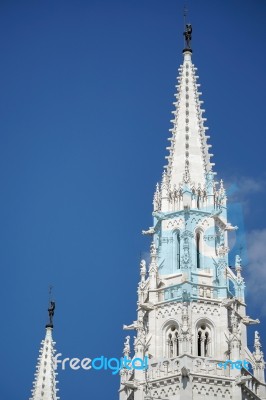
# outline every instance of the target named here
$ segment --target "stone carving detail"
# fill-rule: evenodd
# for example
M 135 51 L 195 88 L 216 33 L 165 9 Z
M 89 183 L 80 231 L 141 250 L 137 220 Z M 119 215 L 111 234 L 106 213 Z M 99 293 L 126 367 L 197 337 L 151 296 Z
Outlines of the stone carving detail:
M 180 303 L 176 303 L 169 311 L 168 306 L 162 307 L 159 310 L 157 314 L 157 318 L 174 317 L 176 317 L 177 314 L 181 313 L 182 308 Z
M 193 305 L 192 308 L 192 312 L 195 313 L 199 314 L 208 315 L 220 316 L 220 312 L 219 308 L 215 306 L 216 307 L 208 308 L 204 308 L 201 306 L 197 305 Z
M 159 186 L 158 182 L 156 185 L 156 189 L 154 195 L 153 203 L 154 209 L 154 211 L 157 211 L 161 209 L 161 195 L 159 187 Z
M 130 336 L 126 336 L 126 339 L 124 343 L 123 355 L 127 357 L 128 359 L 130 355 Z
M 188 183 L 190 182 L 190 175 L 187 163 L 185 166 L 185 171 L 183 177 L 183 182 L 187 184 Z
M 183 238 L 188 237 L 193 238 L 194 236 L 192 232 L 190 231 L 186 230 L 182 233 L 181 238 Z
M 229 251 L 229 247 L 227 247 L 223 244 L 217 247 L 217 253 L 220 257 L 224 257 Z
M 225 260 L 221 258 L 218 262 L 218 266 L 217 271 L 218 276 L 224 275 L 225 269 L 227 265 L 227 264 Z
M 231 315 L 230 322 L 231 320 L 231 325 L 232 333 L 236 333 L 237 335 L 238 331 L 238 319 L 234 310 L 232 310 Z
M 189 246 L 189 242 L 187 237 L 185 237 L 183 243 L 183 253 L 182 260 L 185 268 L 188 268 L 188 264 L 189 264 L 191 260 L 190 255 Z
M 189 238 L 193 238 L 193 234 L 190 231 L 186 230 L 182 233 L 181 237 L 183 240 L 183 250 L 182 263 L 184 268 L 189 268 L 191 265 L 190 245 L 190 243 Z
M 146 271 L 147 271 L 146 266 L 146 262 L 145 260 L 141 260 L 140 265 L 140 270 L 141 280 L 142 282 L 145 281 Z
M 152 227 L 149 228 L 149 229 L 145 231 L 146 230 L 142 230 L 142 234 L 145 235 L 153 235 L 155 233 L 155 229 Z

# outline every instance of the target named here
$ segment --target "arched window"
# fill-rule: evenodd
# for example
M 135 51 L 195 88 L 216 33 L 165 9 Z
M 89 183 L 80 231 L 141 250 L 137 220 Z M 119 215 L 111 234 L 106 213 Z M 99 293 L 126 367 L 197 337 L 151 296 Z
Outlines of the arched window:
M 180 269 L 180 233 L 178 230 L 176 233 L 176 255 L 177 265 L 177 269 Z
M 197 332 L 197 355 L 203 357 L 209 357 L 211 354 L 211 347 L 210 349 L 211 343 L 211 331 L 209 327 L 204 323 L 202 323 L 198 329 Z
M 179 355 L 179 338 L 178 329 L 174 324 L 173 326 L 169 326 L 171 327 L 167 330 L 166 340 L 167 356 L 167 357 L 171 358 Z
M 196 264 L 197 268 L 200 268 L 201 266 L 201 256 L 200 252 L 201 248 L 201 234 L 202 233 L 198 232 L 196 234 Z

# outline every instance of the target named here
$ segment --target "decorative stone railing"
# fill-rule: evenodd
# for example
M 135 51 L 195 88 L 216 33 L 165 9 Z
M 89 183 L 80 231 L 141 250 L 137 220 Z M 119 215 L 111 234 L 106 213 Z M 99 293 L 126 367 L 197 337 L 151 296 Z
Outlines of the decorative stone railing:
M 162 378 L 167 376 L 179 374 L 180 373 L 180 369 L 179 360 L 177 359 L 168 359 L 170 360 L 165 360 L 153 363 L 154 362 L 150 362 L 148 372 L 148 379 L 155 379 Z
M 189 374 L 193 374 L 194 376 L 203 377 L 209 376 L 218 379 L 234 379 L 236 384 L 242 386 L 244 391 L 253 393 L 256 397 L 261 397 L 262 393 L 265 393 L 265 385 L 263 385 L 250 373 L 246 369 L 238 370 L 239 374 L 237 377 L 233 372 L 229 365 L 225 368 L 217 366 L 221 360 L 214 360 L 202 358 L 197 358 L 191 359 L 187 362 L 186 370 Z M 182 358 L 176 357 L 175 358 L 161 359 L 153 362 L 151 359 L 149 362 L 149 369 L 143 372 L 143 380 L 154 381 L 166 378 L 176 378 L 181 377 L 182 373 L 183 362 Z M 136 384 L 134 377 L 134 371 L 123 369 L 120 371 L 121 379 L 121 384 L 130 387 Z
M 195 358 L 194 360 L 190 359 L 189 366 L 186 367 L 189 372 L 199 376 L 202 375 L 203 377 L 208 376 L 210 377 L 235 379 L 236 384 L 241 385 L 248 391 L 252 392 L 255 396 L 261 396 L 261 391 L 265 392 L 265 387 L 250 373 L 245 369 L 239 370 L 239 375 L 237 376 L 231 371 L 230 365 L 225 368 L 217 367 L 221 360 L 213 360 L 201 358 Z M 164 359 L 153 362 L 150 359 L 147 375 L 147 380 L 154 380 L 177 376 L 182 376 L 182 358 L 176 357 L 174 358 Z
M 238 377 L 237 382 L 238 384 L 242 385 L 247 389 L 253 393 L 258 396 L 260 395 L 260 389 L 262 385 L 260 383 L 253 375 L 246 370 L 243 370 L 242 368 L 241 375 Z
M 121 384 L 124 384 L 129 381 L 134 377 L 134 370 L 129 370 L 125 368 L 124 368 L 120 370 L 121 382 Z
M 164 359 L 157 362 L 153 362 L 150 360 L 148 372 L 149 379 L 157 379 L 167 377 L 174 375 L 181 374 L 181 370 L 182 366 L 180 358 L 173 358 L 169 359 Z M 191 370 L 189 371 L 196 374 L 209 375 L 220 377 L 230 377 L 230 368 L 220 368 L 216 365 L 220 362 L 216 360 L 205 360 L 200 358 L 196 358 L 191 362 L 191 366 L 187 367 Z
M 187 289 L 188 295 L 188 300 L 205 299 L 217 299 L 218 295 L 217 294 L 217 290 L 211 286 L 206 284 L 196 284 L 188 283 L 189 287 L 189 292 Z M 158 291 L 158 300 L 159 302 L 176 300 L 174 301 L 184 301 L 183 294 L 183 288 L 182 284 L 178 284 L 167 288 L 161 289 L 163 290 Z

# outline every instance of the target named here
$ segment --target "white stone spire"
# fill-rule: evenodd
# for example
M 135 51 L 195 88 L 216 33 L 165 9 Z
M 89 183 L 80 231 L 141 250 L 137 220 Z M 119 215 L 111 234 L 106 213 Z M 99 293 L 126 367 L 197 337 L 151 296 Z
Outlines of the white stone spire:
M 192 51 L 190 45 L 192 30 L 191 24 L 186 24 L 185 37 L 186 45 L 183 64 L 180 69 L 178 92 L 175 107 L 171 143 L 169 150 L 168 163 L 162 175 L 162 180 L 156 187 L 153 202 L 153 226 L 141 233 L 152 236 L 149 271 L 146 279 L 146 264 L 141 264 L 141 281 L 138 287 L 137 320 L 123 329 L 136 329 L 133 359 L 147 356 L 149 361 L 147 370 L 121 371 L 120 400 L 148 400 L 157 399 L 208 400 L 228 399 L 239 400 L 266 399 L 266 387 L 264 377 L 265 364 L 258 331 L 255 335 L 254 354 L 249 350 L 247 340 L 247 325 L 260 323 L 258 319 L 253 319 L 246 315 L 245 289 L 240 256 L 236 256 L 235 271 L 229 266 L 228 255 L 229 250 L 227 232 L 238 228 L 232 226 L 227 219 L 227 199 L 222 180 L 219 188 L 214 180 L 213 165 L 210 161 L 209 147 L 205 133 L 204 121 L 195 73 L 196 69 L 191 60 Z M 247 366 L 249 362 L 252 366 L 252 373 Z
M 174 115 L 173 123 L 172 136 L 169 140 L 171 145 L 167 149 L 169 150 L 168 161 L 166 168 L 170 189 L 173 190 L 174 186 L 189 182 L 198 187 L 199 183 L 203 189 L 206 182 L 206 174 L 212 171 L 212 167 L 214 164 L 210 162 L 210 157 L 213 155 L 208 152 L 211 145 L 207 144 L 208 137 L 204 132 L 209 128 L 203 127 L 206 120 L 203 116 L 204 111 L 201 107 L 202 102 L 199 98 L 201 94 L 198 90 L 197 77 L 195 73 L 197 69 L 194 66 L 191 59 L 192 51 L 186 48 L 183 53 L 185 58 L 179 69 L 179 73 L 176 98 Z
M 61 399 L 57 396 L 58 389 L 56 387 L 57 382 L 56 380 L 57 372 L 55 372 L 54 363 L 53 357 L 56 351 L 54 347 L 55 343 L 52 337 L 53 326 L 51 317 L 50 313 L 51 309 L 49 307 L 50 323 L 46 325 L 46 332 L 45 339 L 41 343 L 41 347 L 39 351 L 39 355 L 36 368 L 35 378 L 33 384 L 32 395 L 29 400 L 57 400 Z

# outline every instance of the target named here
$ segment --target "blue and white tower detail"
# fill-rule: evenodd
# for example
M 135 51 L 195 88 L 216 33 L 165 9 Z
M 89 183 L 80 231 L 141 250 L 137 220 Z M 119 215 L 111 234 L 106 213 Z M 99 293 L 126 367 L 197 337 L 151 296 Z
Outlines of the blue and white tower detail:
M 161 182 L 157 184 L 153 201 L 153 226 L 142 233 L 151 236 L 150 262 L 147 269 L 146 262 L 142 259 L 140 269 L 141 279 L 138 287 L 137 320 L 129 325 L 124 325 L 124 330 L 135 330 L 132 358 L 148 356 L 149 360 L 148 371 L 122 369 L 121 373 L 120 400 L 167 399 L 172 400 L 205 399 L 207 395 L 209 399 L 266 399 L 264 375 L 264 361 L 258 331 L 255 335 L 255 349 L 253 353 L 247 348 L 247 326 L 260 322 L 247 316 L 244 292 L 245 284 L 241 272 L 241 256 L 236 256 L 234 272 L 228 264 L 228 232 L 236 230 L 227 220 L 227 195 L 222 180 L 218 183 L 214 172 L 207 132 L 198 81 L 197 69 L 192 62 L 192 52 L 189 40 L 183 52 L 183 63 L 180 67 L 174 111 L 166 165 L 163 172 Z M 219 366 L 227 360 L 238 361 L 237 368 L 229 362 L 225 369 Z M 192 30 L 191 26 L 187 25 L 185 35 L 191 34 Z M 127 336 L 127 355 L 129 355 L 129 340 Z M 250 368 L 246 368 L 248 361 Z

